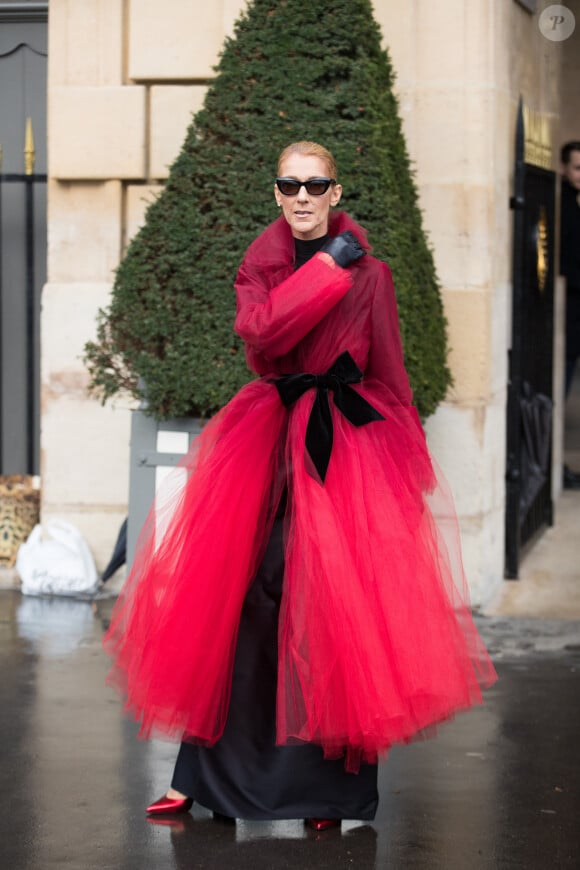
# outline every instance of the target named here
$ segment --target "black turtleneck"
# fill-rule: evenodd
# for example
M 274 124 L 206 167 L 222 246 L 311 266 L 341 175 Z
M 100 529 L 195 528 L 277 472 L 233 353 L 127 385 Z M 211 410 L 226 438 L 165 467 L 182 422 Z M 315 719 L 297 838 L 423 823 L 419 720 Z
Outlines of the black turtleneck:
M 316 239 L 304 240 L 296 238 L 294 239 L 295 245 L 295 261 L 294 268 L 295 270 L 304 264 L 316 253 L 320 250 L 329 238 L 328 233 Z

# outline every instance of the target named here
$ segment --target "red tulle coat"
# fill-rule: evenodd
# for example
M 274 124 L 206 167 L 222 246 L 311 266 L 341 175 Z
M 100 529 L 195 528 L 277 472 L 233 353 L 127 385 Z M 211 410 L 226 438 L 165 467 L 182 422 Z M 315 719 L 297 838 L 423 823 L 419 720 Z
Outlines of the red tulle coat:
M 250 246 L 238 273 L 236 331 L 245 340 L 248 365 L 260 377 L 247 385 L 210 421 L 157 499 L 142 534 L 133 568 L 114 610 L 105 645 L 114 658 L 111 680 L 126 694 L 128 710 L 141 722 L 141 734 L 191 740 L 210 746 L 221 737 L 227 713 L 240 610 L 264 549 L 282 490 L 287 486 L 284 589 L 280 615 L 277 708 L 277 743 L 309 742 L 321 745 L 327 757 L 345 756 L 348 770 L 385 753 L 394 742 L 409 740 L 460 710 L 481 702 L 481 687 L 492 684 L 496 674 L 471 619 L 452 502 L 433 468 L 404 367 L 394 291 L 389 268 L 369 254 L 343 270 L 319 253 L 294 272 L 294 243 L 288 225 L 281 216 Z M 274 379 L 293 373 L 324 374 L 346 350 L 365 376 L 354 388 L 384 418 L 355 427 L 330 400 L 333 429 L 332 453 L 324 482 L 305 448 L 306 430 L 316 391 L 308 390 L 289 409 L 282 403 Z M 343 212 L 331 213 L 330 236 L 349 228 L 369 250 L 364 231 Z

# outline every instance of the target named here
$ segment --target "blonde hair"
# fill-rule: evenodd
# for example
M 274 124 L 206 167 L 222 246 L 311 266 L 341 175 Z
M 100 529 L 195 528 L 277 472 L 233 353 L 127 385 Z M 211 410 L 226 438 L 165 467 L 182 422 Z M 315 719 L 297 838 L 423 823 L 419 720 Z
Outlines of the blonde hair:
M 330 178 L 337 180 L 337 166 L 334 158 L 330 151 L 323 146 L 313 141 L 302 140 L 288 145 L 281 153 L 278 160 L 278 176 L 281 172 L 281 167 L 285 159 L 292 154 L 300 154 L 306 156 L 314 156 L 319 158 L 326 162 Z

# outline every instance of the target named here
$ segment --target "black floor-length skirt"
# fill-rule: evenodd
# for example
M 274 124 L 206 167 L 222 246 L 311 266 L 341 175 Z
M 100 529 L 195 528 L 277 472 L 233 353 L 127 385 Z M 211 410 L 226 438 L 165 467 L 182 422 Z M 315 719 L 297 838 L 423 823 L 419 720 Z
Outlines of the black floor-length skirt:
M 275 745 L 275 710 L 276 698 L 278 622 L 284 568 L 283 517 L 279 510 L 263 560 L 245 600 L 241 617 L 234 667 L 230 706 L 224 733 L 215 746 L 208 748 L 186 743 L 181 744 L 172 782 L 173 787 L 202 805 L 226 816 L 246 819 L 347 818 L 368 820 L 374 818 L 378 801 L 376 765 L 362 765 L 358 774 L 346 773 L 343 760 L 325 761 L 320 747 L 309 744 L 279 747 Z

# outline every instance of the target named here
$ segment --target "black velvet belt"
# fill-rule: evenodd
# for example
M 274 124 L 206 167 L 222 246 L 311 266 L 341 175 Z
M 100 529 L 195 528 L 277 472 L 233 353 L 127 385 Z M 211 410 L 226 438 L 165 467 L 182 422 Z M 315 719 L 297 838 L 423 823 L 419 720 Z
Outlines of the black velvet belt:
M 363 374 L 348 351 L 344 351 L 326 373 L 319 375 L 307 373 L 285 375 L 273 380 L 283 403 L 288 408 L 310 389 L 316 389 L 316 395 L 307 425 L 306 438 L 306 448 L 317 470 L 322 482 L 324 482 L 330 459 L 333 442 L 333 426 L 328 394 L 329 389 L 333 391 L 334 403 L 344 416 L 357 427 L 371 422 L 385 419 L 377 410 L 349 385 L 361 382 Z

